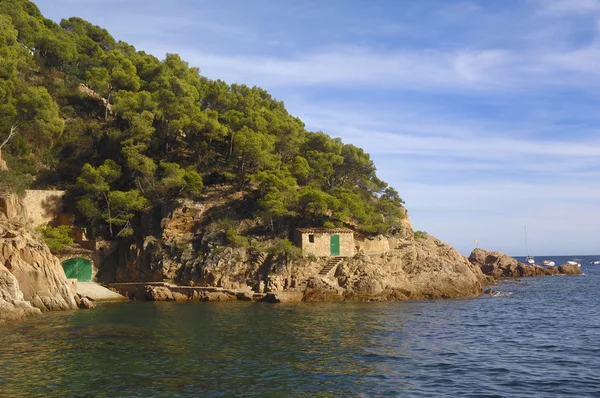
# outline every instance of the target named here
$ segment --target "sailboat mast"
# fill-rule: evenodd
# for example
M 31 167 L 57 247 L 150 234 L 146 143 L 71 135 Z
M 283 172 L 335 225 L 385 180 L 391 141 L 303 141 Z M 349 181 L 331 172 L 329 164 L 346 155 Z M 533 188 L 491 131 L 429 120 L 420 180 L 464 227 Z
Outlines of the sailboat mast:
M 529 258 L 528 241 L 527 236 L 527 232 L 526 225 L 524 226 L 525 234 L 526 250 L 526 257 Z

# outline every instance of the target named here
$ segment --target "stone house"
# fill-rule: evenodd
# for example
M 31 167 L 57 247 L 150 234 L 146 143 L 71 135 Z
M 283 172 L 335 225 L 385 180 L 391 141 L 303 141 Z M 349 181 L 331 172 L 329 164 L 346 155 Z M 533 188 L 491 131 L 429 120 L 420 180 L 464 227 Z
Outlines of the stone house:
M 351 229 L 345 228 L 298 228 L 295 232 L 294 240 L 296 245 L 302 249 L 303 256 L 311 254 L 320 257 L 338 256 L 341 257 L 352 257 L 355 253 L 355 248 L 354 233 Z

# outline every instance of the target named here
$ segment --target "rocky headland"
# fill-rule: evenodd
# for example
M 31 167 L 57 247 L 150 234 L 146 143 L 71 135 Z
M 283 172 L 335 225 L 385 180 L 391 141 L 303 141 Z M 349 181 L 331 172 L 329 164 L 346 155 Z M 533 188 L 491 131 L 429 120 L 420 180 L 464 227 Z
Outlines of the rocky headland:
M 42 239 L 31 227 L 24 216 L 26 213 L 22 202 L 16 195 L 8 195 L 0 199 L 0 322 L 20 319 L 25 317 L 39 314 L 44 311 L 73 309 L 78 307 L 69 285 L 59 261 L 50 251 Z
M 399 231 L 389 236 L 363 236 L 356 233 L 356 254 L 351 257 L 333 257 L 298 256 L 292 259 L 269 252 L 224 244 L 204 226 L 211 205 L 184 200 L 158 214 L 149 213 L 145 221 L 145 234 L 122 240 L 106 255 L 97 275 L 98 280 L 132 299 L 166 301 L 260 301 L 275 302 L 298 301 L 384 301 L 469 298 L 481 295 L 485 287 L 502 279 L 561 274 L 581 274 L 579 267 L 567 264 L 547 268 L 522 264 L 513 258 L 498 252 L 475 249 L 468 259 L 446 243 L 426 234 L 415 234 L 407 217 Z M 65 276 L 59 261 L 27 222 L 23 203 L 16 196 L 10 195 L 0 200 L 0 321 L 14 320 L 52 310 L 61 310 L 94 306 L 88 300 L 74 293 Z
M 122 243 L 103 263 L 97 278 L 131 298 L 155 300 L 245 300 L 286 301 L 401 300 L 475 297 L 482 294 L 486 279 L 479 267 L 471 263 L 450 246 L 429 235 L 415 236 L 407 217 L 400 231 L 390 236 L 356 236 L 357 254 L 352 257 L 338 258 L 306 256 L 290 259 L 268 252 L 227 245 L 203 228 L 206 215 L 211 213 L 210 205 L 186 200 L 168 211 L 161 210 L 162 218 L 152 226 L 152 220 L 146 220 L 146 234 Z

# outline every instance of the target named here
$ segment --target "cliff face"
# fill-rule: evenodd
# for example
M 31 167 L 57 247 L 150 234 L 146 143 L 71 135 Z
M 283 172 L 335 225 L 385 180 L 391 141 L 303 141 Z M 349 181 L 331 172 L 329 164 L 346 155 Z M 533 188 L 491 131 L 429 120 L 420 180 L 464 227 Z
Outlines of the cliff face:
M 17 319 L 27 316 L 38 314 L 43 311 L 71 309 L 76 308 L 76 304 L 59 261 L 56 257 L 52 255 L 43 241 L 32 229 L 25 217 L 26 212 L 23 203 L 15 196 L 9 195 L 0 199 L 0 321 Z
M 342 259 L 331 266 L 328 272 L 324 272 L 332 258 L 309 259 L 305 258 L 292 261 L 284 261 L 266 253 L 248 251 L 219 245 L 207 238 L 209 234 L 202 226 L 203 215 L 207 210 L 205 205 L 187 201 L 168 213 L 161 221 L 161 232 L 142 237 L 138 242 L 125 244 L 106 261 L 104 267 L 105 282 L 129 282 L 173 280 L 180 284 L 195 286 L 210 286 L 242 290 L 253 289 L 258 292 L 293 292 L 307 301 L 336 300 L 395 300 L 474 297 L 482 294 L 485 278 L 479 267 L 473 265 L 453 248 L 431 236 L 415 240 L 407 218 L 401 232 L 392 237 L 378 236 L 379 240 L 386 240 L 385 245 L 389 250 L 367 253 L 362 252 L 351 258 Z

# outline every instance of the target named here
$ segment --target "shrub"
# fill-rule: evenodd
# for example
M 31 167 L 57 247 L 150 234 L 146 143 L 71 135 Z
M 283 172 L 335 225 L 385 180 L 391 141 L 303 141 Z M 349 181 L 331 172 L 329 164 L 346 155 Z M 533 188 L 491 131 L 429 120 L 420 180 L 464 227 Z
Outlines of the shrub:
M 72 233 L 72 228 L 68 226 L 51 227 L 47 226 L 49 227 L 42 228 L 41 231 L 44 240 L 46 244 L 49 248 L 52 253 L 55 253 L 60 251 L 66 247 L 71 245 L 75 242 Z
M 418 230 L 416 231 L 414 231 L 414 240 L 423 239 L 427 238 L 428 235 L 427 232 Z
M 284 259 L 286 263 L 293 260 L 297 259 L 301 257 L 302 253 L 301 249 L 295 246 L 294 246 L 292 242 L 286 239 L 275 239 L 274 244 L 269 248 L 269 252 L 279 259 Z
M 237 247 L 246 248 L 249 246 L 248 238 L 239 234 L 237 230 L 234 228 L 230 228 L 226 230 L 225 235 L 227 242 L 233 246 L 233 247 Z
M 4 194 L 9 193 L 14 193 L 23 198 L 25 191 L 29 186 L 33 180 L 30 175 L 26 174 L 21 174 L 13 170 L 9 169 L 10 170 L 0 170 L 0 193 Z

